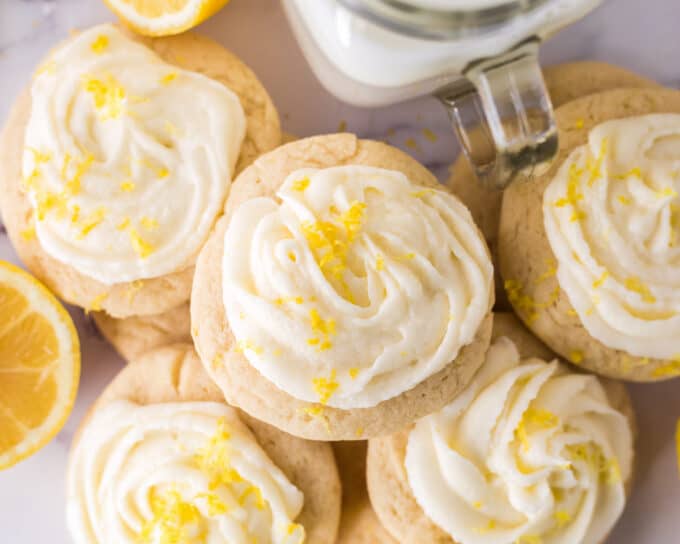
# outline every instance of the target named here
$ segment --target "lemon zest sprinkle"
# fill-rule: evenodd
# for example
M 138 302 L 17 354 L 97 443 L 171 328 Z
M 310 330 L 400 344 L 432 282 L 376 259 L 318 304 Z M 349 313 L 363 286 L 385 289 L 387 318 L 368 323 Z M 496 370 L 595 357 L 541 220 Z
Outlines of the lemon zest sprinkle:
M 130 302 L 133 300 L 137 292 L 142 289 L 144 284 L 143 280 L 137 280 L 132 281 L 126 291 L 126 299 Z
M 360 426 L 359 428 L 358 426 L 355 432 L 355 436 L 358 438 L 360 438 L 363 436 L 364 432 L 364 431 L 363 427 Z
M 526 534 L 520 536 L 515 542 L 515 544 L 542 544 L 542 540 L 539 535 L 531 534 Z
M 566 511 L 563 510 L 559 510 L 554 513 L 554 517 L 558 528 L 564 527 L 571 519 L 571 515 Z
M 261 510 L 265 508 L 266 504 L 262 495 L 260 488 L 254 485 L 251 485 L 246 488 L 238 499 L 239 505 L 244 506 L 247 502 L 248 498 L 251 496 L 255 496 L 255 503 L 257 508 Z
M 537 278 L 533 283 L 537 285 L 542 283 L 548 279 L 555 276 L 557 272 L 557 263 L 551 259 L 546 260 L 547 270 Z
M 322 423 L 329 434 L 330 432 L 330 424 L 328 419 L 324 412 L 324 407 L 319 405 L 310 405 L 301 409 L 302 412 L 308 415 L 313 418 L 319 419 Z
M 150 255 L 155 251 L 155 247 L 150 243 L 142 238 L 134 227 L 129 227 L 128 232 L 132 246 L 136 253 L 143 259 L 147 258 Z
M 34 226 L 33 226 L 21 231 L 20 236 L 26 241 L 30 241 L 36 239 L 36 231 Z
M 124 192 L 130 192 L 134 191 L 135 187 L 135 185 L 132 181 L 128 180 L 127 180 L 120 183 L 120 189 Z
M 80 240 L 85 238 L 92 230 L 98 226 L 103 222 L 106 215 L 106 210 L 104 207 L 100 207 L 92 213 L 85 221 L 77 237 Z
M 376 260 L 375 267 L 377 271 L 381 271 L 384 270 L 385 266 L 384 258 L 381 254 L 377 254 Z
M 582 363 L 584 359 L 584 355 L 582 351 L 578 350 L 572 350 L 569 355 L 569 360 L 574 364 L 578 364 Z
M 596 280 L 592 283 L 593 288 L 598 288 L 602 286 L 609 276 L 609 273 L 606 269 L 600 276 L 597 280 Z
M 519 441 L 524 451 L 528 451 L 530 447 L 529 435 L 532 431 L 550 429 L 558 426 L 560 421 L 558 417 L 550 411 L 543 409 L 529 407 L 525 410 L 519 423 L 515 431 L 515 436 Z
M 631 291 L 639 294 L 644 302 L 652 304 L 656 302 L 657 299 L 651 293 L 649 289 L 639 278 L 635 276 L 631 276 L 625 280 L 624 284 L 627 289 Z
M 169 85 L 172 82 L 178 77 L 177 73 L 173 72 L 170 72 L 161 78 L 161 84 L 165 85 Z
M 102 34 L 97 37 L 95 41 L 92 42 L 91 46 L 91 50 L 96 54 L 101 54 L 105 51 L 109 44 L 109 40 L 107 36 Z
M 196 495 L 196 499 L 204 499 L 208 507 L 208 514 L 210 517 L 214 517 L 225 514 L 229 511 L 229 508 L 216 493 L 212 492 L 207 493 L 200 493 Z
M 496 528 L 496 524 L 495 520 L 489 520 L 489 521 L 486 527 L 476 528 L 472 529 L 476 532 L 480 534 L 485 534 L 495 529 Z
M 229 429 L 225 418 L 220 418 L 217 423 L 217 427 L 214 433 L 203 447 L 199 448 L 193 458 L 195 464 L 209 479 L 209 489 L 213 490 L 222 485 L 228 486 L 234 483 L 239 483 L 244 481 L 238 472 L 231 466 L 230 457 L 230 445 L 231 433 Z
M 617 198 L 620 203 L 627 206 L 631 204 L 632 203 L 632 199 L 629 197 L 625 195 L 619 195 Z
M 436 193 L 435 192 L 435 190 L 430 188 L 425 188 L 420 190 L 412 192 L 411 195 L 412 196 L 416 198 L 422 198 L 428 195 Z
M 349 369 L 349 374 L 351 378 L 352 379 L 356 379 L 360 371 L 360 369 L 356 367 L 353 367 Z
M 32 153 L 34 157 L 35 164 L 48 163 L 51 159 L 53 155 L 49 152 L 41 152 L 34 148 L 26 146 L 26 149 Z
M 102 111 L 102 115 L 103 119 L 114 119 L 118 118 L 125 112 L 124 105 L 126 95 L 126 91 L 122 86 L 114 77 L 109 75 L 105 80 L 89 77 L 84 79 L 84 89 L 92 95 L 94 102 L 96 108 Z
M 483 505 L 482 501 L 476 501 L 472 503 L 473 508 L 477 509 L 481 509 Z
M 322 377 L 313 378 L 312 382 L 313 388 L 317 395 L 318 395 L 320 404 L 325 405 L 338 388 L 339 384 L 336 379 L 336 370 L 333 368 L 328 378 Z
M 583 128 L 585 123 L 583 119 L 577 119 L 574 125 L 576 129 L 581 129 Z
M 422 128 L 422 133 L 426 139 L 433 143 L 434 143 L 438 140 L 438 136 L 431 130 L 428 128 Z
M 92 311 L 97 311 L 97 312 L 102 310 L 102 303 L 108 296 L 108 292 L 103 292 L 92 299 L 89 304 L 87 308 L 85 309 L 85 313 L 88 314 Z
M 141 226 L 144 228 L 148 230 L 152 230 L 157 229 L 159 225 L 157 220 L 146 216 L 143 216 L 140 221 Z
M 307 177 L 302 178 L 302 179 L 294 181 L 292 185 L 292 188 L 294 191 L 303 192 L 306 190 L 310 183 L 310 179 L 311 178 Z
M 256 344 L 253 340 L 249 339 L 242 339 L 237 342 L 237 349 L 236 347 L 237 352 L 244 352 L 248 349 L 258 355 L 264 353 L 264 348 Z
M 183 500 L 179 492 L 173 488 L 167 490 L 162 493 L 158 493 L 152 488 L 149 499 L 153 518 L 144 522 L 137 541 L 143 544 L 159 543 L 160 544 L 182 544 L 186 542 L 205 542 L 205 534 L 198 537 L 189 534 L 188 528 L 199 523 L 201 516 L 197 507 Z
M 131 222 L 129 217 L 125 217 L 116 227 L 117 230 L 125 230 L 130 226 Z
M 657 378 L 666 377 L 671 377 L 680 376 L 680 354 L 672 360 L 658 367 L 653 371 L 652 376 Z

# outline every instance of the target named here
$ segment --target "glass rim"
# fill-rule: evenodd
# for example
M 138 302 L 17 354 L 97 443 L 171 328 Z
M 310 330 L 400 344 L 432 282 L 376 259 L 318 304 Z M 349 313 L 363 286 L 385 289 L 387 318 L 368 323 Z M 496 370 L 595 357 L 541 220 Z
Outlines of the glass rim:
M 441 10 L 411 5 L 401 0 L 338 0 L 340 4 L 355 14 L 385 29 L 417 38 L 442 41 L 477 35 L 490 31 L 505 23 L 546 3 L 549 0 L 506 0 L 500 5 L 481 9 L 451 10 Z

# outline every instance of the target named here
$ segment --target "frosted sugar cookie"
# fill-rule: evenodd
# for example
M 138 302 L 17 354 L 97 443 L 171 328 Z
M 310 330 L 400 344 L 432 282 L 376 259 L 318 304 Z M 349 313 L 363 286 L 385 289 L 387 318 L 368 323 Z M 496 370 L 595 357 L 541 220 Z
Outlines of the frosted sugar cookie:
M 251 544 L 334 543 L 340 514 L 340 486 L 332 451 L 329 445 L 295 438 L 250 417 L 227 405 L 220 392 L 204 372 L 191 345 L 176 345 L 151 352 L 122 371 L 106 390 L 81 426 L 72 446 L 67 479 L 67 517 L 70 534 L 76 544 L 114 544 L 164 542 Z
M 371 501 L 385 527 L 403 544 L 487 543 L 602 544 L 624 509 L 633 466 L 633 414 L 624 385 L 571 371 L 565 364 L 540 358 L 546 351 L 516 322 L 508 325 L 506 316 L 503 336 L 495 336 L 485 363 L 466 390 L 441 411 L 424 418 L 398 434 L 369 441 L 368 482 Z
M 448 403 L 465 386 L 481 363 L 490 333 L 493 273 L 486 245 L 464 206 L 442 188 L 425 168 L 402 152 L 384 144 L 341 134 L 303 139 L 261 156 L 234 184 L 224 216 L 199 257 L 191 304 L 193 336 L 203 363 L 233 405 L 292 434 L 322 440 L 355 439 L 393 432 Z
M 607 376 L 640 381 L 662 380 L 680 375 L 680 181 L 680 93 L 668 90 L 628 90 L 609 91 L 568 103 L 556 111 L 561 140 L 560 151 L 554 164 L 546 174 L 511 187 L 505 192 L 499 235 L 500 270 L 511 304 L 525 323 L 554 351 L 574 363 Z
M 628 88 L 659 87 L 657 83 L 618 66 L 594 61 L 579 61 L 546 67 L 543 72 L 546 84 L 554 107 L 558 107 L 577 98 L 617 88 Z M 497 242 L 502 196 L 503 192 L 485 188 L 477 179 L 465 157 L 461 155 L 452 166 L 447 184 L 468 208 L 489 245 L 493 260 L 497 263 Z M 496 306 L 506 310 L 510 307 L 504 294 L 500 277 L 496 274 L 497 285 L 496 296 Z
M 119 354 L 128 361 L 134 360 L 147 352 L 160 347 L 178 343 L 191 343 L 189 302 L 160 314 L 145 316 L 135 316 L 119 319 L 113 318 L 104 312 L 93 312 L 92 315 L 97 327 L 106 340 L 110 342 Z
M 223 207 L 233 176 L 261 153 L 279 145 L 281 137 L 277 113 L 258 79 L 241 61 L 210 39 L 191 34 L 159 39 L 141 39 L 107 24 L 84 30 L 57 48 L 36 72 L 29 92 L 25 92 L 14 106 L 0 141 L 0 184 L 2 213 L 12 242 L 30 271 L 68 302 L 117 317 L 157 314 L 188 301 L 195 258 Z

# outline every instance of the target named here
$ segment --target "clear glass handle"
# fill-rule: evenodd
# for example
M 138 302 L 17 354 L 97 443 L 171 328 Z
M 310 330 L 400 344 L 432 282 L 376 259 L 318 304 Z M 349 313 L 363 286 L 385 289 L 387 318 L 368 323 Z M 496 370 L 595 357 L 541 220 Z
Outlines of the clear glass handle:
M 490 59 L 476 64 L 465 73 L 467 80 L 452 87 L 439 94 L 439 98 L 445 105 L 461 142 L 463 149 L 480 179 L 486 186 L 501 189 L 507 186 L 519 172 L 531 171 L 538 165 L 551 160 L 558 149 L 557 134 L 552 107 L 537 59 L 538 42 L 532 41 L 520 46 L 502 57 Z

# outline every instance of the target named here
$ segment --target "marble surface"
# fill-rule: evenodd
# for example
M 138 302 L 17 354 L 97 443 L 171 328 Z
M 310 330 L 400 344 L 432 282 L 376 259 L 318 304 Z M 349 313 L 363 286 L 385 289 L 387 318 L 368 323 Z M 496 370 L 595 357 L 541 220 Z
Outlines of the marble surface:
M 258 73 L 279 108 L 285 130 L 301 136 L 336 131 L 341 125 L 363 136 L 384 139 L 413 154 L 442 177 L 458 151 L 443 111 L 433 99 L 424 98 L 394 107 L 366 110 L 341 104 L 322 89 L 305 63 L 276 0 L 232 0 L 232 4 L 201 27 L 201 31 L 217 39 L 237 53 Z M 41 453 L 0 474 L 0 540 L 3 544 L 68 543 L 64 519 L 64 473 L 70 440 L 86 409 L 123 364 L 79 310 L 73 310 L 83 346 L 83 369 L 81 387 L 75 409 L 64 430 Z M 543 47 L 543 58 L 548 63 L 581 58 L 601 59 L 619 63 L 671 86 L 680 86 L 680 41 L 677 37 L 680 3 L 676 0 L 608 0 L 605 5 L 585 20 L 559 34 Z M 674 454 L 673 434 L 675 422 L 680 415 L 680 380 L 656 385 L 630 386 L 638 415 L 640 432 L 636 489 L 623 518 L 608 542 L 615 544 L 669 544 L 677 541 L 680 530 L 680 480 Z M 51 46 L 68 35 L 70 30 L 113 19 L 99 0 L 0 0 L 0 124 L 4 121 L 15 95 L 28 83 L 32 69 Z M 0 230 L 0 259 L 19 262 L 6 237 Z M 434 143 L 424 135 L 425 127 L 439 136 Z

